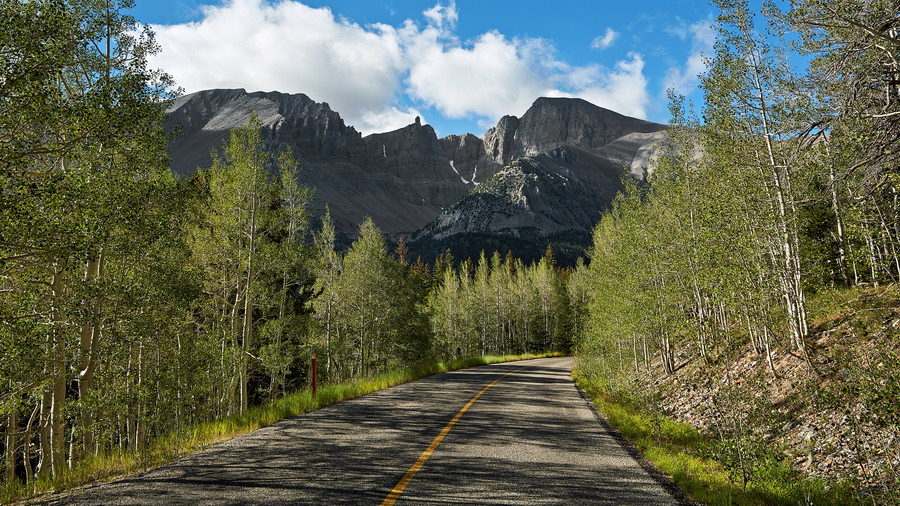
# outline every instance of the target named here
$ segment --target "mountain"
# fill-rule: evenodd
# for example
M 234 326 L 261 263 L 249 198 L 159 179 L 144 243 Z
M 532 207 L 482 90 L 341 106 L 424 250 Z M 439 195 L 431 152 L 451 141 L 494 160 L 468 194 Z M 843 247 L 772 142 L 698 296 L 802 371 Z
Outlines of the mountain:
M 411 252 L 429 261 L 449 247 L 457 259 L 478 255 L 481 250 L 505 252 L 510 249 L 522 258 L 539 258 L 548 243 L 553 243 L 561 263 L 572 263 L 590 243 L 590 231 L 621 187 L 621 177 L 629 171 L 640 175 L 653 155 L 654 143 L 664 135 L 665 126 L 618 114 L 580 99 L 538 98 L 522 117 L 505 116 L 481 137 L 469 134 L 438 138 L 433 128 L 416 118 L 411 124 L 395 131 L 362 136 L 325 103 L 317 103 L 305 95 L 237 90 L 206 90 L 179 98 L 169 109 L 168 128 L 182 132 L 170 141 L 171 168 L 184 176 L 211 165 L 210 151 L 220 149 L 230 129 L 245 125 L 254 111 L 262 124 L 262 136 L 271 148 L 291 147 L 301 166 L 301 182 L 316 188 L 315 206 L 321 212 L 327 204 L 344 243 L 352 240 L 359 224 L 369 215 L 392 240 L 407 236 Z
M 628 171 L 640 175 L 646 170 L 656 141 L 663 137 L 665 126 L 625 116 L 578 99 L 554 98 L 538 98 L 521 119 L 511 116 L 504 117 L 484 135 L 485 154 L 477 162 L 490 176 L 464 197 L 447 207 L 431 222 L 417 233 L 410 244 L 410 250 L 429 260 L 449 248 L 456 258 L 476 257 L 483 248 L 488 253 L 512 250 L 521 258 L 538 259 L 549 244 L 553 244 L 557 258 L 563 264 L 572 265 L 591 243 L 591 231 L 620 189 L 622 176 Z
M 315 204 L 320 212 L 328 205 L 338 233 L 350 241 L 366 216 L 371 216 L 381 229 L 390 236 L 412 232 L 425 225 L 439 213 L 441 208 L 464 196 L 474 185 L 463 182 L 453 168 L 431 126 L 421 124 L 418 118 L 408 126 L 392 132 L 364 136 L 348 125 L 325 103 L 317 103 L 305 95 L 273 92 L 249 92 L 238 90 L 208 90 L 181 97 L 168 109 L 168 128 L 182 133 L 169 142 L 171 167 L 176 173 L 187 175 L 211 166 L 211 150 L 220 150 L 231 129 L 245 125 L 254 111 L 262 124 L 262 135 L 270 148 L 291 147 L 301 166 L 301 182 L 315 188 Z

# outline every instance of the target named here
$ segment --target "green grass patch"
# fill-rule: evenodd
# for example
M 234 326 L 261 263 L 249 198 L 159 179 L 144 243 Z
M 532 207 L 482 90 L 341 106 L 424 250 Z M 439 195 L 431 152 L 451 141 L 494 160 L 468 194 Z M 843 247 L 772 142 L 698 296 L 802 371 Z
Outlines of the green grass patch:
M 777 458 L 771 453 L 747 464 L 755 478 L 745 483 L 730 470 L 727 463 L 716 457 L 716 448 L 721 448 L 721 442 L 696 430 L 691 426 L 640 408 L 637 403 L 623 395 L 612 395 L 609 389 L 602 381 L 573 373 L 577 384 L 584 389 L 607 420 L 638 448 L 645 458 L 670 477 L 695 502 L 714 505 L 757 505 L 790 504 L 844 505 L 861 503 L 848 484 L 830 483 L 801 476 L 786 462 Z
M 5 504 L 49 493 L 56 493 L 95 481 L 106 480 L 156 467 L 225 440 L 233 438 L 273 424 L 284 419 L 400 384 L 440 373 L 482 365 L 555 356 L 561 353 L 532 354 L 477 357 L 390 371 L 371 378 L 360 379 L 344 383 L 319 386 L 315 398 L 308 388 L 293 392 L 280 399 L 248 409 L 244 414 L 225 417 L 187 427 L 156 439 L 146 448 L 138 452 L 116 451 L 83 460 L 54 479 L 40 477 L 27 485 L 18 481 L 0 483 L 0 503 Z

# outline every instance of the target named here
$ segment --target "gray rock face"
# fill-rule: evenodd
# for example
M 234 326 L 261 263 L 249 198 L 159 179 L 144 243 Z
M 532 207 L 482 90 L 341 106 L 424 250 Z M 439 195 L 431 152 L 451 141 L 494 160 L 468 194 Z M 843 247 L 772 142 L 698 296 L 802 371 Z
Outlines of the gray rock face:
M 485 155 L 483 140 L 471 134 L 460 135 L 452 135 L 440 139 L 441 148 L 452 163 L 453 169 L 458 173 L 462 181 L 476 185 L 490 174 L 485 167 L 479 172 L 478 164 Z
M 599 149 L 625 135 L 636 133 L 649 133 L 661 131 L 666 126 L 625 116 L 609 110 L 601 108 L 581 99 L 559 98 L 538 98 L 520 120 L 511 154 L 513 158 L 536 155 L 549 149 L 566 145 L 570 145 L 592 150 Z
M 263 135 L 270 143 L 291 145 L 302 162 L 344 162 L 359 164 L 365 160 L 365 147 L 361 135 L 352 127 L 346 126 L 338 113 L 331 110 L 327 103 L 318 103 L 303 94 L 290 95 L 277 92 L 262 92 L 248 93 L 244 89 L 208 90 L 181 97 L 168 110 L 170 127 L 180 127 L 183 134 L 169 143 L 173 171 L 187 176 L 198 169 L 211 167 L 210 149 L 219 149 L 231 129 L 246 125 L 254 111 L 263 126 Z
M 492 248 L 503 253 L 510 249 L 519 256 L 531 259 L 539 258 L 548 244 L 553 244 L 562 264 L 572 264 L 590 243 L 592 230 L 621 188 L 623 169 L 590 151 L 576 146 L 567 145 L 555 148 L 535 156 L 519 158 L 502 167 L 474 190 L 453 204 L 443 209 L 437 218 L 417 233 L 411 243 L 411 250 L 429 259 L 449 248 L 457 259 L 477 255 L 481 248 L 472 244 L 475 238 L 491 237 Z
M 503 165 L 511 160 L 515 147 L 515 143 L 520 120 L 514 116 L 504 116 L 499 121 L 497 125 L 486 132 L 483 137 L 486 154 L 484 160 L 485 165 L 489 165 L 495 168 Z
M 363 137 L 352 127 L 346 126 L 338 113 L 302 94 L 247 92 L 243 90 L 208 90 L 179 98 L 169 110 L 169 128 L 181 128 L 182 135 L 170 142 L 171 168 L 185 176 L 211 166 L 210 150 L 219 150 L 233 128 L 245 125 L 254 111 L 263 125 L 262 134 L 271 148 L 290 146 L 301 165 L 301 182 L 315 188 L 317 208 L 321 211 L 328 205 L 338 232 L 352 239 L 360 222 L 370 215 L 386 234 L 410 233 L 426 224 L 438 214 L 441 208 L 463 196 L 474 185 L 464 184 L 452 167 L 432 128 L 417 122 L 396 131 Z
M 488 244 L 503 254 L 508 246 L 521 257 L 538 258 L 548 243 L 553 243 L 562 263 L 572 263 L 590 243 L 592 229 L 621 187 L 621 177 L 628 172 L 642 177 L 654 155 L 654 145 L 665 137 L 665 126 L 621 115 L 578 99 L 559 99 L 539 98 L 521 118 L 506 116 L 484 136 L 484 155 L 478 163 L 492 175 L 459 201 L 443 209 L 438 217 L 415 235 L 410 250 L 430 258 L 449 248 L 457 259 L 478 255 L 480 243 Z
M 410 250 L 429 259 L 455 241 L 467 244 L 463 250 L 454 252 L 458 259 L 478 252 L 485 241 L 499 250 L 537 248 L 541 254 L 546 243 L 567 244 L 574 259 L 590 241 L 590 232 L 621 186 L 620 177 L 629 171 L 642 176 L 654 154 L 654 144 L 665 137 L 665 126 L 624 116 L 579 99 L 539 98 L 521 118 L 505 116 L 481 138 L 468 134 L 437 138 L 434 130 L 417 119 L 409 125 L 395 131 L 362 136 L 325 103 L 318 103 L 304 95 L 238 90 L 208 90 L 179 98 L 169 110 L 169 129 L 181 128 L 183 134 L 170 142 L 171 167 L 184 176 L 211 165 L 210 150 L 220 150 L 231 129 L 245 125 L 254 111 L 262 124 L 262 134 L 271 148 L 290 146 L 301 165 L 301 182 L 314 187 L 319 211 L 328 205 L 338 231 L 351 240 L 363 218 L 370 215 L 384 232 L 394 238 L 403 235 L 414 237 Z
M 372 134 L 364 138 L 367 156 L 365 164 L 371 171 L 380 172 L 411 181 L 439 181 L 453 179 L 454 172 L 446 155 L 431 126 L 414 123 L 398 130 L 386 133 Z

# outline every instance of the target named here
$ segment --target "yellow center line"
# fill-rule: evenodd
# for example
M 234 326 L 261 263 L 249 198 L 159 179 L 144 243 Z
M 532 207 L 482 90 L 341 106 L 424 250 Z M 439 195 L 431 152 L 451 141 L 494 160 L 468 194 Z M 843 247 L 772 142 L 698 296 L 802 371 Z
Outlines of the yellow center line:
M 527 365 L 504 374 L 493 381 L 476 394 L 453 418 L 434 439 L 431 443 L 422 453 L 417 460 L 411 467 L 383 501 L 380 506 L 389 506 L 393 505 L 420 469 L 429 458 L 452 428 L 462 416 L 476 401 L 481 396 L 489 389 L 506 377 L 514 373 L 531 366 Z

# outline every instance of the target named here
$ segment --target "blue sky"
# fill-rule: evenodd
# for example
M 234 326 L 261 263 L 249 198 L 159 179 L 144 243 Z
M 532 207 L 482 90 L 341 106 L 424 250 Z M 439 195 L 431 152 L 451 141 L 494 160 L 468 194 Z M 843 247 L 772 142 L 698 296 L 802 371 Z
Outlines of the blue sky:
M 163 51 L 150 64 L 171 73 L 187 93 L 215 87 L 240 87 L 252 90 L 305 93 L 315 100 L 328 102 L 349 123 L 366 134 L 403 127 L 419 115 L 442 135 L 468 132 L 480 135 L 504 114 L 521 115 L 537 96 L 576 96 L 622 113 L 660 122 L 668 121 L 665 91 L 670 87 L 697 100 L 696 74 L 703 70 L 702 55 L 710 53 L 715 36 L 710 24 L 715 14 L 707 2 L 679 0 L 627 2 L 586 1 L 476 0 L 405 1 L 397 0 L 138 0 L 133 13 L 138 21 L 152 25 Z

